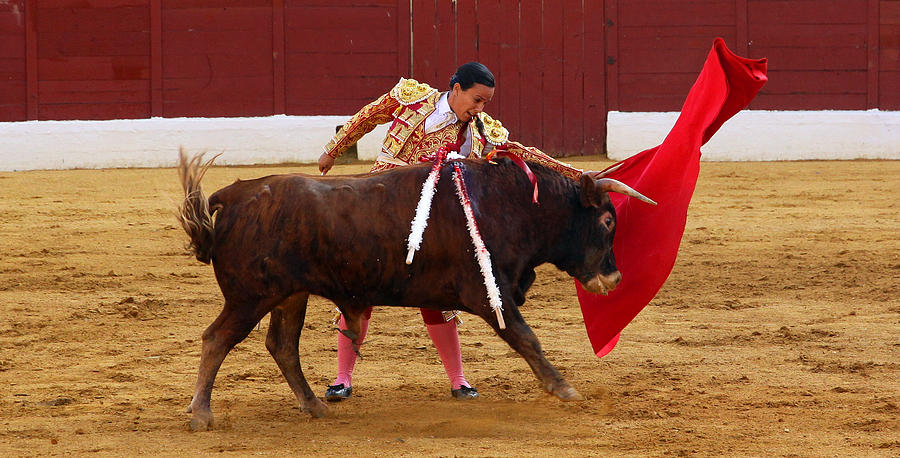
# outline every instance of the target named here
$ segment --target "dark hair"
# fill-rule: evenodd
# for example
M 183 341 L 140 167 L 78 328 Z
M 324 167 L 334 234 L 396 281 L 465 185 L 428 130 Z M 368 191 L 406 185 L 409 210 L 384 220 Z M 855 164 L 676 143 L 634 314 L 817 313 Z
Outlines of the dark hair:
M 450 80 L 450 90 L 458 82 L 463 90 L 467 90 L 477 83 L 489 87 L 495 87 L 495 81 L 494 76 L 488 68 L 479 62 L 469 62 L 460 66 Z

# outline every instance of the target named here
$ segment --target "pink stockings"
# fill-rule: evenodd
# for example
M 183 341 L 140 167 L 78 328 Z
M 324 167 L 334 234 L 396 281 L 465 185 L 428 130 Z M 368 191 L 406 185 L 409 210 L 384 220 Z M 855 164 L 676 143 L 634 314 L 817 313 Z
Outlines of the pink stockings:
M 421 309 L 427 330 L 440 357 L 447 375 L 450 380 L 452 389 L 458 389 L 462 386 L 470 386 L 464 377 L 456 320 L 445 322 L 440 311 Z M 343 384 L 347 386 L 352 386 L 352 373 L 356 362 L 357 356 L 352 347 L 352 341 L 342 334 L 338 332 L 338 374 L 333 385 Z M 369 321 L 367 312 L 361 319 L 360 343 L 364 341 L 368 329 Z M 340 329 L 346 329 L 346 325 L 342 315 L 339 322 Z

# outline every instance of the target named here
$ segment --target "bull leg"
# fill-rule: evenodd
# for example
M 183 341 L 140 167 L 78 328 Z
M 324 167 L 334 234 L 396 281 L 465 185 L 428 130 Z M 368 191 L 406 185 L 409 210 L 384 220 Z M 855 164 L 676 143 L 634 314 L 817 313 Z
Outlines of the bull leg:
M 549 393 L 565 401 L 584 399 L 574 388 L 570 386 L 559 371 L 547 360 L 542 351 L 540 343 L 517 309 L 510 304 L 504 307 L 504 319 L 506 323 L 506 329 L 499 329 L 496 318 L 492 312 L 485 318 L 505 341 L 527 361 L 535 375 Z
M 259 320 L 271 309 L 271 303 L 261 303 L 254 307 L 226 301 L 223 310 L 213 323 L 205 330 L 202 336 L 203 343 L 199 370 L 193 398 L 187 411 L 193 414 L 190 423 L 190 430 L 195 431 L 206 430 L 213 426 L 213 417 L 210 406 L 211 393 L 216 375 L 222 363 L 227 355 L 234 346 L 245 339 Z
M 277 363 L 281 371 L 299 402 L 302 410 L 317 418 L 328 416 L 328 410 L 325 404 L 314 395 L 302 371 L 299 358 L 298 343 L 304 323 L 309 293 L 299 293 L 289 297 L 271 312 L 270 325 L 266 341 L 266 347 Z

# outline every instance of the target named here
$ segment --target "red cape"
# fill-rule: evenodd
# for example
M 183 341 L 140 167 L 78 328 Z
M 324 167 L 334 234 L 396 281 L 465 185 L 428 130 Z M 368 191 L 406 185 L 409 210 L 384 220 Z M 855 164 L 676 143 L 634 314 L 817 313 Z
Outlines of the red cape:
M 606 176 L 622 181 L 657 202 L 659 206 L 652 206 L 619 194 L 610 194 L 617 212 L 617 228 L 613 248 L 622 279 L 618 287 L 607 296 L 595 295 L 586 291 L 576 282 L 579 299 L 588 335 L 597 356 L 602 357 L 614 348 L 621 331 L 656 295 L 673 268 L 685 226 L 687 211 L 699 175 L 700 147 L 708 141 L 724 122 L 748 105 L 766 81 L 766 59 L 752 60 L 737 56 L 728 50 L 722 38 L 716 38 L 699 77 L 690 91 L 677 121 L 661 145 L 638 154 L 621 162 L 621 167 Z

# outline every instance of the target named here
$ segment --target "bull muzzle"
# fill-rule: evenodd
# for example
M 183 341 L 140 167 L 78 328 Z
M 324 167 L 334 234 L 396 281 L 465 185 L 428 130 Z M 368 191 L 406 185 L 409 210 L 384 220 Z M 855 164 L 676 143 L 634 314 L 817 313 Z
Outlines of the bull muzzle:
M 594 294 L 598 294 L 607 295 L 609 291 L 614 290 L 622 278 L 620 271 L 616 271 L 607 275 L 598 275 L 592 278 L 587 282 L 582 284 L 585 290 Z

